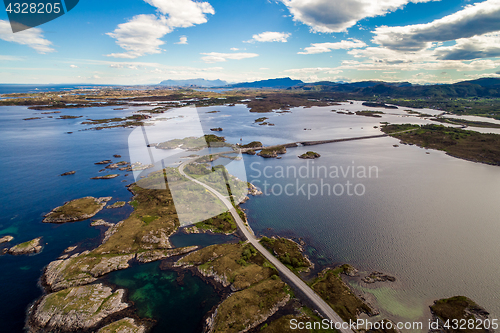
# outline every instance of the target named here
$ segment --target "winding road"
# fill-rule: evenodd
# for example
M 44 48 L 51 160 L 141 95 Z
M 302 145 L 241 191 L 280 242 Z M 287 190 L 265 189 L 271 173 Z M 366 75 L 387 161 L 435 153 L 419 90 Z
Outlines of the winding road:
M 188 160 L 182 163 L 179 167 L 179 171 L 181 175 L 202 186 L 213 194 L 224 203 L 236 222 L 239 229 L 247 240 L 270 262 L 274 265 L 279 272 L 285 277 L 288 283 L 292 284 L 295 288 L 300 290 L 309 300 L 321 314 L 334 323 L 338 325 L 334 327 L 342 327 L 337 331 L 344 333 L 353 333 L 348 324 L 318 295 L 299 277 L 295 274 L 266 249 L 260 244 L 250 227 L 244 223 L 228 198 L 206 184 L 191 177 L 184 172 L 184 167 L 191 162 L 200 158 L 200 156 L 193 159 Z M 211 155 L 215 154 L 207 154 Z

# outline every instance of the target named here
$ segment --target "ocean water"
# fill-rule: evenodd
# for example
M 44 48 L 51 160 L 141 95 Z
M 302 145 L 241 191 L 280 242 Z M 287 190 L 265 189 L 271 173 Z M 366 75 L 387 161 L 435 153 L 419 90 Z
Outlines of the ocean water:
M 351 263 L 363 271 L 377 270 L 396 276 L 397 282 L 366 287 L 352 280 L 353 287 L 374 296 L 382 313 L 396 320 L 424 320 L 429 317 L 428 307 L 435 299 L 457 295 L 468 296 L 487 309 L 493 318 L 500 318 L 500 282 L 496 278 L 500 265 L 499 224 L 500 168 L 456 159 L 440 152 L 402 145 L 392 137 L 292 148 L 280 159 L 264 159 L 258 156 L 245 156 L 246 178 L 260 186 L 267 180 L 270 194 L 254 197 L 244 205 L 255 233 L 282 233 L 304 238 L 317 254 L 332 263 Z M 24 324 L 26 307 L 43 293 L 36 284 L 44 266 L 59 256 L 66 247 L 77 244 L 81 250 L 96 247 L 103 229 L 90 227 L 88 221 L 57 225 L 42 223 L 43 215 L 66 201 L 85 196 L 112 196 L 114 201 L 128 201 L 131 195 L 124 186 L 134 181 L 132 174 L 109 180 L 89 180 L 94 176 L 106 174 L 94 162 L 106 159 L 130 161 L 127 138 L 134 129 L 120 128 L 97 131 L 80 131 L 89 127 L 80 123 L 87 118 L 106 118 L 129 115 L 145 106 L 118 110 L 109 107 L 63 110 L 61 114 L 45 115 L 25 107 L 0 107 L 0 168 L 3 190 L 0 194 L 0 236 L 11 235 L 15 237 L 12 245 L 41 236 L 45 245 L 43 252 L 34 256 L 0 256 L 1 283 L 0 298 L 10 302 L 1 304 L 0 319 L 2 327 L 11 332 L 20 331 Z M 211 133 L 210 128 L 221 126 L 228 142 L 260 141 L 267 145 L 308 140 L 322 140 L 379 134 L 380 122 L 424 124 L 427 120 L 411 116 L 401 109 L 388 111 L 380 118 L 340 114 L 335 111 L 368 109 L 357 102 L 331 107 L 293 108 L 289 113 L 251 114 L 244 105 L 198 108 L 198 115 L 205 133 Z M 206 307 L 218 298 L 195 277 L 184 276 L 184 284 L 198 291 L 187 291 L 185 300 L 178 301 L 181 293 L 174 282 L 176 273 L 159 271 L 156 264 L 135 266 L 129 270 L 113 273 L 108 277 L 129 290 L 141 314 L 154 317 L 160 316 L 159 326 L 164 328 L 168 297 L 186 305 L 207 300 Z M 176 246 L 196 244 L 205 245 L 228 240 L 220 236 L 178 234 L 171 239 Z M 104 210 L 94 217 L 117 222 L 127 217 L 132 208 L 126 206 L 120 209 Z M 342 195 L 311 195 L 295 190 L 302 185 L 312 191 L 326 183 L 339 192 L 342 184 L 345 191 Z M 159 116 L 181 128 L 186 119 L 177 117 L 187 113 L 184 109 L 176 109 Z M 365 178 L 351 174 L 349 167 L 376 167 L 377 177 Z M 310 172 L 320 166 L 339 169 L 340 176 L 336 178 Z M 275 174 L 281 168 L 310 170 L 308 177 Z M 318 151 L 322 158 L 312 161 L 301 160 L 296 156 L 308 150 Z M 365 191 L 362 195 L 347 195 L 347 180 Z M 188 312 L 195 323 L 199 323 L 205 308 Z M 276 126 L 260 126 L 253 121 L 263 116 Z M 61 115 L 83 115 L 77 119 L 55 119 Z M 76 175 L 63 177 L 58 174 L 75 169 Z M 40 116 L 44 119 L 25 121 L 21 119 Z M 114 153 L 122 155 L 120 159 L 113 158 Z M 289 194 L 283 192 L 288 184 Z M 161 297 L 153 295 L 156 289 Z M 429 113 L 440 111 L 424 110 Z

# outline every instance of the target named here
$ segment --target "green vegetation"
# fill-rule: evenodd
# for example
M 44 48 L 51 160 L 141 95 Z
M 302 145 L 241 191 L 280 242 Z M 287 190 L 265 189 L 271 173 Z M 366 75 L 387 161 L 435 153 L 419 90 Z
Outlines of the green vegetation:
M 301 313 L 297 315 L 287 315 L 283 316 L 278 319 L 273 321 L 266 326 L 266 324 L 262 326 L 260 332 L 265 333 L 334 333 L 338 332 L 334 329 L 323 329 L 321 324 L 322 318 L 316 315 L 313 311 L 308 308 L 301 308 L 300 311 Z M 292 329 L 290 323 L 291 319 L 295 319 L 297 324 L 300 323 L 304 323 L 304 329 Z
M 374 117 L 379 118 L 383 117 L 380 115 L 385 113 L 384 112 L 378 111 L 358 111 L 354 113 L 359 116 Z
M 119 208 L 125 206 L 126 202 L 122 201 L 118 201 L 114 203 L 113 204 L 108 206 L 107 208 L 111 209 L 114 208 Z
M 44 222 L 63 222 L 76 221 L 85 219 L 89 218 L 93 216 L 103 208 L 105 204 L 98 200 L 92 197 L 87 197 L 73 200 L 66 203 L 62 206 L 58 207 L 45 216 Z
M 161 248 L 161 243 L 152 243 L 145 240 L 152 237 L 166 238 L 178 229 L 179 224 L 172 196 L 168 187 L 165 189 L 153 189 L 149 187 L 152 180 L 148 177 L 138 181 L 136 184 L 132 184 L 129 188 L 134 194 L 134 199 L 131 203 L 134 207 L 134 213 L 129 216 L 118 228 L 116 232 L 103 244 L 93 251 L 96 253 L 132 253 L 144 248 Z
M 272 309 L 278 304 L 287 302 L 289 296 L 284 290 L 286 284 L 280 280 L 268 279 L 252 287 L 233 294 L 223 301 L 219 307 L 214 326 L 213 332 L 238 332 L 247 328 L 258 325 L 262 318 L 272 313 Z
M 436 118 L 432 118 L 431 120 L 443 123 L 446 123 L 456 125 L 469 126 L 473 127 L 490 128 L 500 128 L 500 124 L 491 123 L 489 122 L 477 121 L 473 121 L 455 118 L 450 118 L 438 117 Z
M 450 98 L 441 98 L 437 97 L 433 98 L 426 97 L 424 98 L 414 98 L 410 99 L 400 98 L 387 100 L 388 102 L 407 107 L 418 108 L 427 108 L 441 110 L 458 115 L 470 115 L 494 118 L 500 120 L 500 98 L 479 98 L 475 97 L 471 98 L 462 98 L 458 97 Z
M 500 165 L 500 135 L 494 134 L 486 134 L 455 128 L 447 127 L 440 125 L 423 125 L 423 126 L 407 124 L 401 125 L 389 125 L 382 127 L 382 131 L 401 140 L 406 143 L 415 144 L 421 147 L 442 150 L 455 157 L 478 162 L 495 165 Z M 397 133 L 404 131 L 412 130 L 412 131 L 401 133 Z
M 253 141 L 249 143 L 241 146 L 239 147 L 243 148 L 256 148 L 261 147 L 263 146 L 262 142 L 258 141 Z
M 366 102 L 362 103 L 362 105 L 370 107 L 376 107 L 390 109 L 398 109 L 398 107 L 393 105 L 388 105 L 384 103 L 378 102 Z M 371 111 L 366 111 L 369 112 Z M 381 111 L 380 113 L 382 113 Z
M 298 157 L 302 159 L 313 159 L 321 157 L 321 155 L 317 153 L 312 151 L 309 151 L 299 156 Z
M 273 158 L 278 157 L 279 154 L 285 154 L 287 151 L 285 147 L 283 146 L 277 146 L 275 147 L 262 149 L 257 155 L 267 158 Z
M 231 285 L 231 289 L 237 291 L 232 294 L 219 305 L 214 321 L 213 332 L 238 332 L 244 329 L 250 329 L 260 324 L 276 311 L 278 307 L 287 303 L 292 293 L 290 289 L 276 274 L 275 268 L 249 244 L 241 242 L 237 244 L 223 244 L 213 245 L 189 254 L 177 263 L 183 265 L 195 265 L 204 276 L 214 276 L 225 286 Z
M 468 320 L 473 318 L 475 323 L 476 316 L 485 317 L 489 314 L 474 302 L 468 298 L 463 296 L 456 296 L 447 299 L 443 299 L 435 301 L 431 308 L 432 313 L 441 319 L 446 323 L 446 321 L 450 320 L 450 325 L 452 325 L 451 321 L 455 319 L 459 321 L 463 319 Z M 447 328 L 445 332 L 484 332 L 484 329 L 459 329 Z
M 261 117 L 257 119 L 254 121 L 257 123 L 263 122 L 268 119 L 270 118 L 267 117 Z
M 205 229 L 217 233 L 222 233 L 226 234 L 231 233 L 237 230 L 237 226 L 232 216 L 229 212 L 225 212 L 217 216 L 201 222 L 195 224 L 195 226 L 201 229 Z
M 327 102 L 315 99 L 313 94 L 305 93 L 295 93 L 284 91 L 277 92 L 269 92 L 259 98 L 261 99 L 254 99 L 246 104 L 250 108 L 250 112 L 255 112 L 260 113 L 271 112 L 274 110 L 289 110 L 290 108 L 304 106 L 304 107 L 321 106 L 325 106 L 329 105 Z
M 301 249 L 299 245 L 293 241 L 285 238 L 274 238 L 262 237 L 260 243 L 265 247 L 279 259 L 282 263 L 286 265 L 293 270 L 303 270 L 308 268 L 312 265 L 307 258 L 303 256 Z
M 207 274 L 211 273 L 218 276 L 223 277 L 227 284 L 232 284 L 236 290 L 242 290 L 262 281 L 270 278 L 276 272 L 274 267 L 260 254 L 251 245 L 243 243 L 244 244 L 221 244 L 210 246 L 189 254 L 178 262 L 181 264 L 190 264 L 199 266 L 199 270 Z
M 312 289 L 320 295 L 344 320 L 351 320 L 355 321 L 358 313 L 363 312 L 368 314 L 372 313 L 372 309 L 366 304 L 358 298 L 342 280 L 340 275 L 345 269 L 344 265 L 334 270 L 329 269 L 319 274 L 318 276 L 311 284 Z
M 208 146 L 213 147 L 228 147 L 232 145 L 225 143 L 225 138 L 221 137 L 211 134 L 198 138 L 196 137 L 187 137 L 183 139 L 174 139 L 154 145 L 158 149 L 172 149 L 179 148 L 188 150 L 193 151 L 200 150 Z
M 139 326 L 136 325 L 133 319 L 129 318 L 125 318 L 118 321 L 112 323 L 100 329 L 97 333 L 137 333 L 143 332 L 143 327 Z

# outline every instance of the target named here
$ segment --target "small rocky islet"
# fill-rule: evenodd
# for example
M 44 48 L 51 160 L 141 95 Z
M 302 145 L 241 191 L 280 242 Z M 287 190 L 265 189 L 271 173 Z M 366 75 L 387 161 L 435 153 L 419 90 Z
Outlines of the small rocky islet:
M 309 151 L 305 153 L 299 156 L 297 156 L 301 159 L 315 159 L 320 157 L 322 156 L 318 153 L 311 151 Z
M 7 254 L 8 253 L 12 255 L 24 255 L 35 254 L 41 252 L 43 247 L 41 243 L 42 236 L 34 239 L 14 246 L 7 250 Z
M 91 196 L 73 200 L 65 203 L 63 206 L 57 207 L 49 213 L 45 215 L 43 222 L 46 223 L 64 223 L 84 220 L 94 216 L 105 207 L 107 202 L 113 198 L 111 197 L 107 197 L 95 198 Z
M 234 332 L 234 327 L 244 327 L 269 332 L 268 328 L 283 317 L 272 317 L 278 310 L 288 307 L 294 308 L 291 318 L 308 318 L 314 321 L 321 321 L 294 296 L 289 286 L 281 280 L 275 269 L 247 242 L 214 245 L 199 249 L 195 247 L 172 248 L 169 237 L 180 228 L 170 209 L 173 204 L 170 191 L 144 189 L 134 183 L 127 188 L 134 194 L 133 202 L 134 212 L 126 220 L 113 224 L 100 220 L 93 222 L 94 226 L 100 225 L 108 228 L 101 245 L 93 250 L 74 254 L 59 260 L 53 261 L 46 267 L 41 280 L 47 294 L 36 302 L 29 315 L 28 325 L 33 332 L 68 331 L 87 331 L 110 332 L 117 329 L 121 332 L 145 332 L 148 328 L 130 317 L 130 305 L 126 302 L 123 289 L 115 289 L 104 285 L 98 280 L 110 272 L 128 268 L 133 260 L 144 263 L 185 255 L 174 261 L 173 269 L 190 269 L 207 281 L 226 290 L 228 296 L 205 319 L 205 329 L 209 331 Z M 311 287 L 335 309 L 345 309 L 338 313 L 344 320 L 355 319 L 360 313 L 373 314 L 378 313 L 357 294 L 342 280 L 341 275 L 352 276 L 358 272 L 348 264 L 334 268 L 327 268 L 314 278 Z M 264 246 L 281 261 L 298 271 L 311 267 L 311 262 L 302 254 L 303 248 L 290 239 L 275 237 L 262 240 Z M 84 219 L 88 215 L 101 210 L 111 198 L 99 198 L 87 197 L 71 201 L 53 210 L 54 216 L 49 216 L 61 224 L 61 219 Z M 391 281 L 388 276 L 374 271 L 368 277 L 377 281 Z M 90 213 L 75 203 L 83 199 L 91 209 Z M 258 189 L 251 187 L 256 194 Z

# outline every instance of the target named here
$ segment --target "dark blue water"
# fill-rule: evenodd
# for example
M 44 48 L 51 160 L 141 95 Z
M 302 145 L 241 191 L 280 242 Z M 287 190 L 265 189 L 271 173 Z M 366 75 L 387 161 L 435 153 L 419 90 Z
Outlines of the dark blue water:
M 82 119 L 61 119 L 49 118 L 38 111 L 29 110 L 25 107 L 0 107 L 0 146 L 2 185 L 0 196 L 0 236 L 11 235 L 15 237 L 10 246 L 41 236 L 46 244 L 42 252 L 34 256 L 14 256 L 7 255 L 0 257 L 1 272 L 0 277 L 0 299 L 4 300 L 0 306 L 0 321 L 5 332 L 20 332 L 24 324 L 25 312 L 27 305 L 41 295 L 41 291 L 36 285 L 44 266 L 59 256 L 66 247 L 73 245 L 79 245 L 81 249 L 94 248 L 98 243 L 101 229 L 90 227 L 90 221 L 85 221 L 60 225 L 42 223 L 43 215 L 66 201 L 87 196 L 113 196 L 113 201 L 129 201 L 131 196 L 125 185 L 133 181 L 132 176 L 126 177 L 119 171 L 120 177 L 109 180 L 89 180 L 94 176 L 106 174 L 97 172 L 103 167 L 93 163 L 104 159 L 121 160 L 128 160 L 127 136 L 130 130 L 121 128 L 101 131 L 78 131 L 88 127 L 80 124 Z M 102 108 L 65 110 L 60 114 L 87 115 L 94 118 L 103 118 L 131 115 L 132 109 L 118 111 L 107 107 Z M 131 211 L 130 206 L 117 209 L 102 210 L 95 218 L 103 218 L 111 222 L 117 222 L 127 217 Z M 62 177 L 58 175 L 75 169 L 76 175 Z M 40 115 L 43 119 L 27 121 L 21 119 Z M 122 155 L 120 159 L 113 158 L 114 153 Z
M 469 296 L 492 313 L 492 319 L 500 316 L 498 268 L 500 264 L 499 224 L 500 168 L 460 160 L 435 151 L 426 151 L 414 146 L 392 147 L 399 141 L 388 138 L 291 149 L 281 160 L 245 156 L 247 180 L 266 180 L 264 176 L 257 176 L 257 171 L 274 170 L 279 166 L 304 166 L 307 162 L 296 156 L 311 149 L 323 155 L 315 163 L 326 167 L 358 165 L 379 167 L 379 177 L 360 181 L 367 187 L 364 196 L 333 196 L 275 195 L 255 197 L 245 204 L 251 225 L 257 234 L 272 231 L 304 238 L 318 253 L 333 262 L 350 262 L 365 271 L 378 270 L 394 275 L 399 279 L 394 284 L 378 286 L 364 290 L 362 286 L 353 286 L 373 295 L 382 313 L 396 320 L 416 320 L 429 317 L 428 307 L 434 299 L 459 295 Z M 22 330 L 26 306 L 42 294 L 36 285 L 43 267 L 58 256 L 67 246 L 81 244 L 82 249 L 96 246 L 101 230 L 89 227 L 88 221 L 59 225 L 41 223 L 44 214 L 67 201 L 84 196 L 113 196 L 113 200 L 128 201 L 131 195 L 124 186 L 134 180 L 120 172 L 120 177 L 109 180 L 90 180 L 101 168 L 92 163 L 121 154 L 120 160 L 129 160 L 127 138 L 132 129 L 117 128 L 100 131 L 80 131 L 84 117 L 105 118 L 130 115 L 134 109 L 114 110 L 110 107 L 66 110 L 52 118 L 24 107 L 1 107 L 0 112 L 0 150 L 3 191 L 0 195 L 0 236 L 11 235 L 15 237 L 14 244 L 41 236 L 47 244 L 41 254 L 31 257 L 0 256 L 1 284 L 0 299 L 10 301 L 1 305 L 0 322 L 8 332 Z M 335 107 L 303 109 L 298 108 L 283 114 L 265 114 L 276 127 L 258 126 L 253 121 L 263 115 L 249 113 L 245 106 L 202 108 L 200 112 L 203 128 L 208 132 L 210 128 L 220 126 L 229 142 L 246 142 L 257 140 L 269 144 L 306 140 L 328 139 L 378 134 L 379 121 L 426 123 L 423 119 L 407 116 L 402 110 L 392 110 L 381 119 L 337 114 L 332 109 L 365 109 L 356 104 Z M 172 238 L 175 245 L 210 244 L 209 235 L 193 235 L 192 239 L 180 234 Z M 115 221 L 123 220 L 130 212 L 130 206 L 115 210 L 104 210 L 95 217 Z M 297 179 L 270 177 L 269 183 L 284 186 Z M 55 117 L 66 114 L 85 116 L 78 119 L 60 120 Z M 302 181 L 308 184 L 320 184 L 321 178 L 312 176 Z M 59 173 L 76 170 L 75 176 L 59 177 Z M 161 117 L 183 114 L 183 110 L 175 110 Z M 38 116 L 44 119 L 25 121 L 21 119 Z M 127 281 L 136 279 L 125 270 Z M 154 305 L 150 310 L 153 314 L 160 310 Z M 175 120 L 178 127 L 182 129 L 182 120 Z M 216 114 L 207 114 L 211 110 L 221 110 Z M 149 303 L 145 302 L 141 309 L 147 308 Z M 338 180 L 329 180 L 333 186 Z M 143 282 L 137 282 L 140 289 Z

